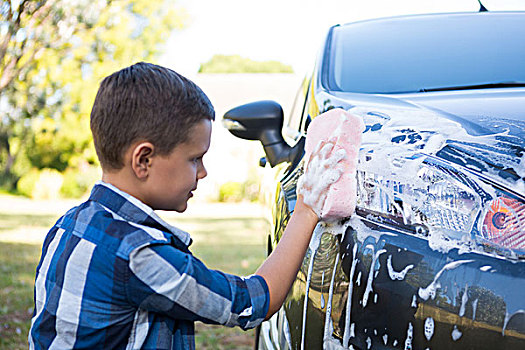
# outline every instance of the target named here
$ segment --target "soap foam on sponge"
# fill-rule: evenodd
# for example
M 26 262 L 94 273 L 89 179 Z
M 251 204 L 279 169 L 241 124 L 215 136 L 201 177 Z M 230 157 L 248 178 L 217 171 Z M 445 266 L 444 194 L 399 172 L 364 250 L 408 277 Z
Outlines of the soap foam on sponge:
M 334 153 L 344 149 L 345 153 L 345 157 L 335 165 L 342 170 L 341 175 L 338 180 L 331 184 L 328 188 L 325 201 L 320 215 L 323 220 L 331 220 L 348 217 L 352 215 L 355 209 L 356 203 L 356 170 L 359 150 L 361 142 L 361 137 L 365 127 L 362 119 L 342 109 L 333 109 L 319 115 L 312 121 L 308 127 L 305 147 L 305 158 L 307 162 L 322 142 L 330 142 L 335 143 L 331 153 Z M 323 181 L 323 179 L 318 179 L 318 181 Z

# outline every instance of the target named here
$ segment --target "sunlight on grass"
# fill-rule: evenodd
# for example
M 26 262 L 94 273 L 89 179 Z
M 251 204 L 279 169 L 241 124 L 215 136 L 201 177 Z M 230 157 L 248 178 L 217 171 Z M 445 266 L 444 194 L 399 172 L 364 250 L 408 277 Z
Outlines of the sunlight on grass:
M 194 241 L 191 247 L 195 255 L 200 259 L 209 267 L 213 269 L 218 269 L 228 273 L 243 275 L 253 274 L 265 257 L 265 242 L 268 224 L 264 219 L 258 218 L 231 218 L 217 219 L 193 218 L 191 219 L 177 220 L 174 224 L 184 230 L 190 232 Z
M 27 349 L 27 338 L 33 307 L 33 292 L 35 271 L 41 252 L 41 244 L 46 233 L 61 214 L 0 213 L 0 349 Z M 192 234 L 193 241 L 191 251 L 210 268 L 238 275 L 253 274 L 265 257 L 266 237 L 269 227 L 267 221 L 259 217 L 228 217 L 214 218 L 181 216 L 166 221 Z M 229 328 L 221 326 L 212 326 L 196 323 L 196 349 L 253 349 L 254 330 L 244 332 L 239 328 Z
M 2 300 L 0 307 L 0 349 L 27 349 L 27 337 L 33 306 L 33 288 L 35 269 L 40 256 L 40 246 L 36 245 L 13 243 L 0 242 L 0 300 Z
M 266 240 L 268 229 L 268 222 L 261 218 L 215 218 L 211 219 L 203 218 L 178 219 L 170 222 L 172 224 L 186 231 L 191 233 L 194 242 L 191 247 L 194 254 L 210 268 L 237 275 L 249 275 L 254 273 L 266 256 Z M 196 323 L 196 349 L 234 349 L 247 350 L 253 348 L 254 340 L 254 330 L 244 331 L 239 328 L 229 328 L 221 326 L 208 325 Z

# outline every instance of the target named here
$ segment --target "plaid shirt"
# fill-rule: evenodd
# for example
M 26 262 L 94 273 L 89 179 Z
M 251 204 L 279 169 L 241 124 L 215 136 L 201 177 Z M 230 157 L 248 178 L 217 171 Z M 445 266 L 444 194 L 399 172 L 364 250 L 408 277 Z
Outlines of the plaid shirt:
M 267 312 L 269 304 L 269 290 L 263 278 L 255 275 L 243 278 L 208 269 L 204 264 L 192 255 L 188 249 L 191 239 L 187 233 L 165 223 L 148 206 L 108 184 L 99 182 L 93 189 L 89 200 L 67 212 L 49 232 L 44 242 L 35 282 L 35 308 L 29 336 L 30 349 L 194 349 L 194 321 L 240 327 L 247 330 L 261 323 Z

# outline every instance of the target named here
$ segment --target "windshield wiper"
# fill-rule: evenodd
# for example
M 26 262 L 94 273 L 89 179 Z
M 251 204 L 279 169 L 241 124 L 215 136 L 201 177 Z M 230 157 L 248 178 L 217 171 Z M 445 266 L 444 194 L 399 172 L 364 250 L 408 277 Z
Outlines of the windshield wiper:
M 443 87 L 435 88 L 424 88 L 419 90 L 419 92 L 445 91 L 456 90 L 460 90 L 483 89 L 497 88 L 520 87 L 525 87 L 525 82 L 503 82 L 499 83 L 492 83 L 458 86 Z

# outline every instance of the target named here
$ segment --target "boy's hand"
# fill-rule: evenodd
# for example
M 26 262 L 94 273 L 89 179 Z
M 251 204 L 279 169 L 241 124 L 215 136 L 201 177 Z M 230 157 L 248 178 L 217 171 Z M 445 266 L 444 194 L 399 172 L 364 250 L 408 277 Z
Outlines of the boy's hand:
M 339 179 L 343 171 L 337 164 L 346 157 L 346 150 L 335 145 L 335 141 L 331 140 L 327 142 L 323 141 L 318 144 L 315 150 L 311 155 L 305 168 L 304 174 L 299 178 L 297 186 L 297 193 L 300 200 L 301 195 L 304 203 L 313 210 L 319 219 L 322 219 L 322 212 L 326 199 L 329 187 Z
M 322 217 L 322 209 L 326 200 L 329 187 L 338 180 L 343 171 L 338 164 L 346 155 L 345 150 L 335 145 L 335 139 L 327 142 L 320 142 L 308 161 L 303 175 L 299 178 L 297 188 L 298 199 L 293 213 L 279 242 L 268 258 L 261 266 L 256 273 L 264 278 L 270 291 L 270 304 L 266 319 L 275 313 L 281 306 L 296 276 L 309 244 L 315 226 Z

